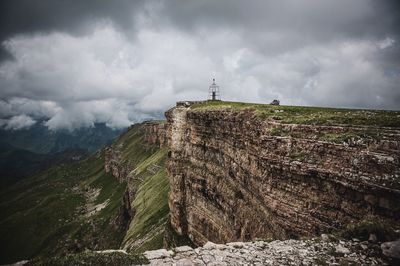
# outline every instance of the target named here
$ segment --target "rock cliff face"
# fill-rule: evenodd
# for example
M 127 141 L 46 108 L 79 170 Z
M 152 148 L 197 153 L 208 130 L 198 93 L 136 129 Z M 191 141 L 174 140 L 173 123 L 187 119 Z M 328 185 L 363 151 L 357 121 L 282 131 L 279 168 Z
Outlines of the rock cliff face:
M 129 166 L 121 161 L 121 152 L 111 147 L 106 147 L 105 150 L 105 162 L 104 166 L 106 174 L 107 173 L 111 173 L 119 182 L 123 182 L 126 181 L 127 176 L 130 171 Z
M 166 128 L 167 124 L 163 121 L 148 121 L 143 124 L 144 140 L 147 142 L 159 145 L 159 147 L 162 147 L 166 145 Z
M 104 165 L 106 173 L 111 173 L 117 180 L 121 182 L 128 181 L 128 174 L 135 168 L 135 163 L 131 162 L 130 158 L 124 158 L 123 154 L 126 148 L 127 144 L 122 142 L 118 142 L 112 146 L 105 148 L 105 165 Z M 162 121 L 147 121 L 140 124 L 136 124 L 130 127 L 127 131 L 128 132 L 135 128 L 143 135 L 143 141 L 142 145 L 150 144 L 149 145 L 148 149 L 152 149 L 151 144 L 162 148 L 166 143 L 166 124 Z
M 385 128 L 354 126 L 319 126 L 296 124 L 284 124 L 265 119 L 257 115 L 254 110 L 215 109 L 206 111 L 190 107 L 178 106 L 166 112 L 168 145 L 170 149 L 167 171 L 171 187 L 169 198 L 169 205 L 171 213 L 171 224 L 178 234 L 189 236 L 194 243 L 201 245 L 209 241 L 220 243 L 235 241 L 245 241 L 257 238 L 297 238 L 301 236 L 310 236 L 342 227 L 347 224 L 359 221 L 370 215 L 374 215 L 398 222 L 400 218 L 400 192 L 399 188 L 400 168 L 400 131 L 394 128 Z M 341 136 L 350 136 L 355 133 L 358 137 L 341 140 Z M 370 132 L 376 133 L 379 137 L 370 137 Z

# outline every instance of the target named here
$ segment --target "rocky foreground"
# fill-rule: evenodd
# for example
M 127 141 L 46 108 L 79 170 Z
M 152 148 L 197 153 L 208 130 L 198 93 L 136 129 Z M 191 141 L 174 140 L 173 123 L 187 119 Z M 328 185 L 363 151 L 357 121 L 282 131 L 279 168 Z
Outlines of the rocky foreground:
M 282 241 L 278 240 L 270 242 L 263 241 L 245 242 L 235 242 L 224 244 L 217 244 L 209 242 L 202 247 L 194 249 L 188 246 L 177 247 L 173 250 L 159 249 L 161 250 L 148 251 L 144 253 L 145 257 L 150 261 L 150 265 L 390 265 L 398 262 L 380 255 L 380 246 L 367 241 L 361 242 L 356 239 L 352 241 L 344 241 L 330 242 L 327 236 L 321 239 L 301 240 L 288 240 Z
M 176 266 L 205 265 L 337 265 L 341 266 L 350 265 L 400 265 L 400 240 L 392 242 L 379 243 L 372 234 L 369 241 L 360 241 L 356 238 L 351 241 L 338 239 L 331 235 L 322 235 L 321 237 L 307 240 L 286 240 L 242 242 L 233 242 L 225 244 L 217 244 L 209 242 L 202 247 L 194 249 L 188 246 L 182 246 L 169 250 L 163 249 L 147 251 L 143 254 L 135 254 L 129 253 L 124 250 L 112 250 L 90 251 L 78 254 L 68 254 L 63 256 L 48 258 L 36 258 L 30 261 L 21 261 L 12 265 L 17 266 L 23 265 L 30 266 L 44 265 L 61 266 L 77 265 L 117 265 L 121 266 L 142 265 L 172 265 Z

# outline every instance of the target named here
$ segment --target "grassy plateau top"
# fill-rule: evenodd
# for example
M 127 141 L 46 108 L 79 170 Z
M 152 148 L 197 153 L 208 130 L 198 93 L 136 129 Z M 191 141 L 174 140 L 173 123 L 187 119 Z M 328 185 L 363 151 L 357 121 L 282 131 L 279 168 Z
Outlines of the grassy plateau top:
M 319 107 L 293 106 L 262 104 L 236 102 L 218 101 L 206 101 L 201 103 L 197 103 L 191 106 L 191 109 L 197 111 L 204 111 L 223 110 L 227 109 L 234 110 L 254 110 L 255 114 L 260 117 L 285 124 L 327 125 L 328 126 L 340 125 L 363 126 L 400 128 L 400 111 L 374 110 Z

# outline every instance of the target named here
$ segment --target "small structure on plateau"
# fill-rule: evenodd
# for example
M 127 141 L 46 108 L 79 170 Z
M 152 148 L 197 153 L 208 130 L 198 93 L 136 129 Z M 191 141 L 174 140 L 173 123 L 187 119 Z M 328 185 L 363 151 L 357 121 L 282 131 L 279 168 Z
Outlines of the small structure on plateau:
M 276 99 L 275 99 L 269 104 L 272 105 L 280 105 L 280 101 Z
M 213 82 L 209 87 L 209 93 L 208 100 L 221 100 L 219 86 L 215 83 L 215 79 L 213 77 Z

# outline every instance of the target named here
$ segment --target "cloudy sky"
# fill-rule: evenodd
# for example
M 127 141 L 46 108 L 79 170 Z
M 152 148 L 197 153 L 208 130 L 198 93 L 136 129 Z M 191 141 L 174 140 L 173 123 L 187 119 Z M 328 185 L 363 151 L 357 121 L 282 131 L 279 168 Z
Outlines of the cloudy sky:
M 72 129 L 103 121 L 111 127 L 119 128 L 144 119 L 162 117 L 163 112 L 179 100 L 200 100 L 206 98 L 211 78 L 216 77 L 224 100 L 268 103 L 275 98 L 280 99 L 282 104 L 387 109 L 400 110 L 400 7 L 397 0 L 227 0 L 223 1 L 207 0 L 149 0 L 145 1 L 115 0 L 5 0 L 0 2 L 0 126 L 9 129 L 26 128 L 42 120 L 51 129 Z

